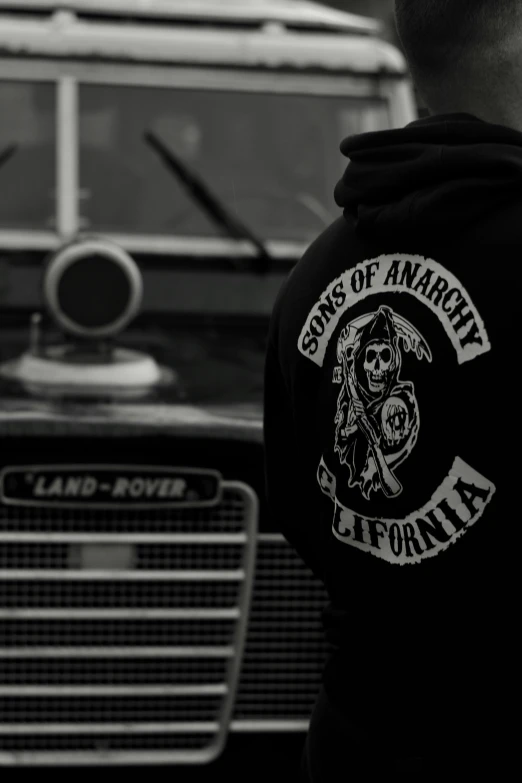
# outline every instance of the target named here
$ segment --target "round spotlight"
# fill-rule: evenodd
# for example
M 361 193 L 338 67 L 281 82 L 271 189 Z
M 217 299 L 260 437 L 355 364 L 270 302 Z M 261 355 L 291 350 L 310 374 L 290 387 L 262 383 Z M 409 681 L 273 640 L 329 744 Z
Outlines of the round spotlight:
M 98 339 L 110 337 L 123 330 L 138 312 L 142 299 L 143 287 L 141 274 L 136 264 L 129 254 L 120 247 L 102 239 L 81 239 L 67 245 L 53 255 L 46 268 L 43 283 L 44 296 L 52 316 L 65 331 L 73 335 L 89 339 Z

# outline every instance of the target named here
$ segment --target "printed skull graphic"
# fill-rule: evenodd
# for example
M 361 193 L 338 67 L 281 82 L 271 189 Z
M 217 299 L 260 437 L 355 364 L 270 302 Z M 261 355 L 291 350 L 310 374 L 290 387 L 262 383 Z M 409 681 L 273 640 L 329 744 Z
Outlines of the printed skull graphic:
M 337 357 L 339 364 L 334 373 L 334 381 L 342 384 L 337 403 L 335 449 L 341 463 L 349 469 L 348 487 L 358 486 L 365 498 L 369 499 L 371 492 L 381 491 L 388 497 L 397 496 L 403 490 L 393 471 L 410 455 L 417 441 L 419 429 L 419 411 L 413 383 L 400 379 L 403 351 L 413 351 L 418 359 L 432 361 L 430 349 L 423 337 L 411 324 L 388 307 L 381 307 L 378 312 L 370 313 L 348 324 L 341 333 L 337 347 Z
M 393 369 L 393 355 L 391 347 L 388 343 L 371 343 L 366 349 L 365 355 L 364 368 L 367 374 L 368 384 L 370 391 L 377 393 L 381 392 L 386 386 L 388 375 Z

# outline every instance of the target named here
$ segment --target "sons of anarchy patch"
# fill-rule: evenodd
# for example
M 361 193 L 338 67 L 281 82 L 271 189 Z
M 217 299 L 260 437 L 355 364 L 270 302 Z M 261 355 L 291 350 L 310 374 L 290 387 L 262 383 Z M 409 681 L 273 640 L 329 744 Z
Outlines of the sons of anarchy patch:
M 364 313 L 364 302 L 373 295 L 391 293 L 409 294 L 435 314 L 455 351 L 460 365 L 473 360 L 492 349 L 485 326 L 469 295 L 454 275 L 434 260 L 404 255 L 389 255 L 362 262 L 332 282 L 311 310 L 299 338 L 299 352 L 323 368 L 329 344 L 334 338 L 332 383 L 335 390 L 336 410 L 332 415 L 331 440 L 318 468 L 317 477 L 321 491 L 333 501 L 333 533 L 338 540 L 393 563 L 417 563 L 444 550 L 482 516 L 495 491 L 495 486 L 456 455 L 452 470 L 432 496 L 425 499 L 424 505 L 403 518 L 380 518 L 355 512 L 346 505 L 347 489 L 350 497 L 369 503 L 375 500 L 393 503 L 410 489 L 401 477 L 401 465 L 414 457 L 424 416 L 430 416 L 430 410 L 421 409 L 414 378 L 416 367 L 428 374 L 433 363 L 433 348 L 423 329 L 424 318 L 408 320 L 393 304 L 395 297 L 384 298 L 392 304 L 375 304 Z M 350 313 L 357 304 L 357 314 Z

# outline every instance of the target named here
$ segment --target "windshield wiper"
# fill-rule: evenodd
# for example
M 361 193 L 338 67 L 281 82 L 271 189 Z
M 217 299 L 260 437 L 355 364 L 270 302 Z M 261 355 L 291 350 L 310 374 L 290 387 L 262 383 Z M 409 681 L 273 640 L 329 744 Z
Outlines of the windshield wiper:
M 17 144 L 10 144 L 4 149 L 0 153 L 0 169 L 10 159 L 17 149 Z
M 238 218 L 232 214 L 217 195 L 213 193 L 205 181 L 194 171 L 177 157 L 173 152 L 157 135 L 150 131 L 146 131 L 144 135 L 145 140 L 157 154 L 170 172 L 183 183 L 192 197 L 205 211 L 217 226 L 225 229 L 231 238 L 247 240 L 258 250 L 257 262 L 254 271 L 261 273 L 266 273 L 272 264 L 272 258 L 262 240 Z

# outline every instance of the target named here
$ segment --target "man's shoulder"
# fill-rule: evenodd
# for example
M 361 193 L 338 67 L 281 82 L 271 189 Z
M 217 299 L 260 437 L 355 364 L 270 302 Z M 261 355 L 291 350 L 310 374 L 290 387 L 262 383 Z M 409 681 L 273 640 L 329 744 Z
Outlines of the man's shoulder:
M 310 245 L 292 270 L 281 292 L 279 305 L 283 306 L 288 299 L 297 296 L 300 300 L 305 299 L 313 294 L 323 282 L 328 282 L 341 266 L 345 267 L 349 264 L 350 250 L 356 240 L 353 227 L 344 217 L 340 217 L 327 227 Z
M 354 240 L 353 228 L 345 218 L 341 217 L 327 227 L 311 244 L 293 268 L 279 292 L 272 315 L 272 324 L 285 331 L 292 331 L 302 316 L 310 310 L 320 293 L 338 273 L 340 269 L 349 265 L 350 249 Z
M 353 221 L 344 216 L 341 216 L 326 228 L 312 243 L 304 254 L 296 269 L 302 273 L 310 268 L 316 273 L 318 270 L 318 261 L 321 259 L 328 261 L 336 260 L 341 257 L 346 258 L 346 250 L 350 247 L 350 243 L 357 241 L 355 235 Z

